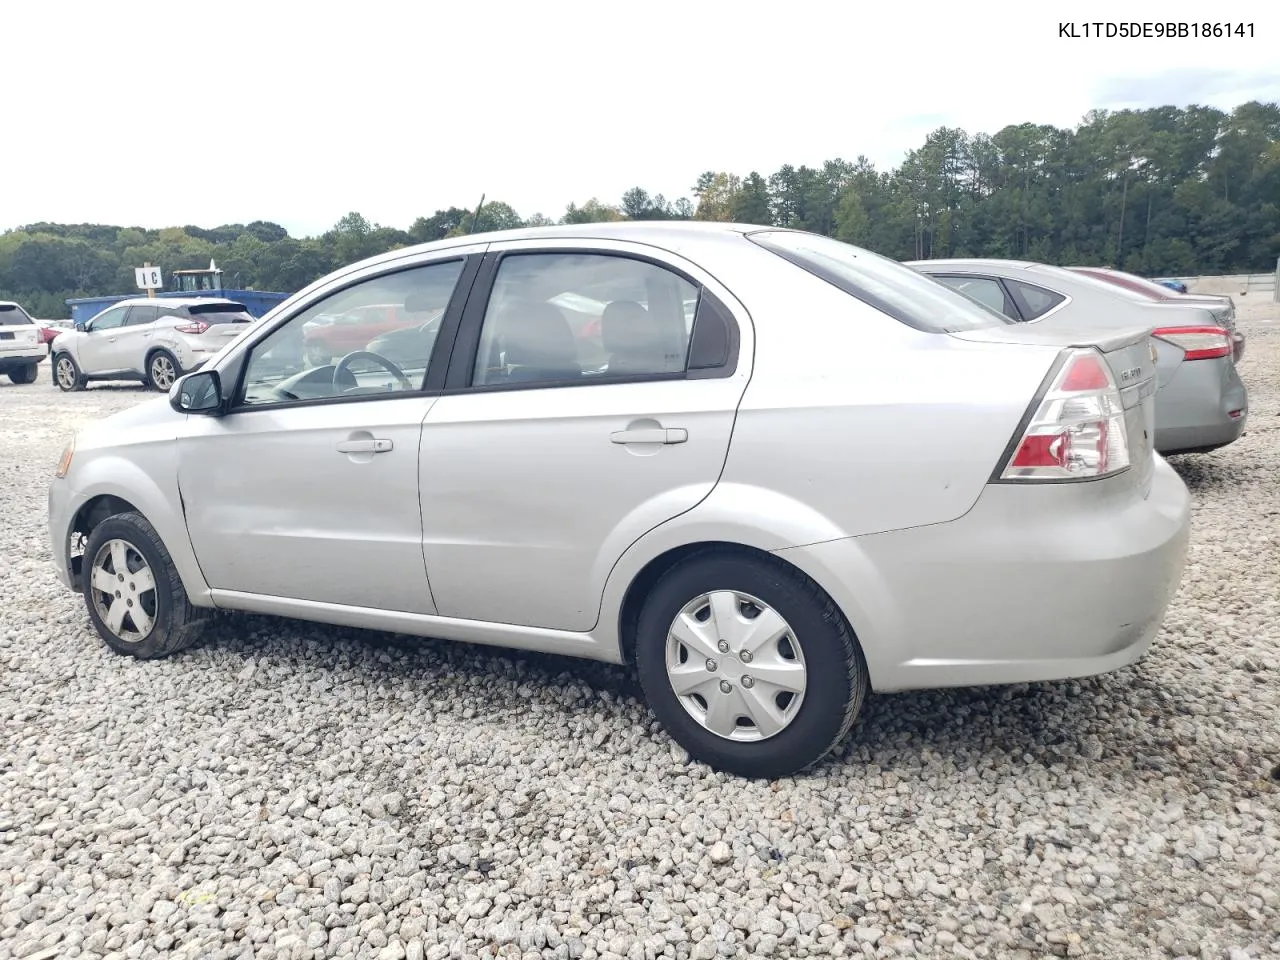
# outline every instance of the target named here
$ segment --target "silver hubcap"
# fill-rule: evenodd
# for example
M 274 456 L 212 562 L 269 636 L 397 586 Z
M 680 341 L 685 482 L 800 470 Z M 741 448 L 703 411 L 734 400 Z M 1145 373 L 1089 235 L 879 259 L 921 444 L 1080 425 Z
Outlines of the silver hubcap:
M 175 378 L 174 365 L 165 355 L 158 355 L 152 360 L 151 373 L 153 382 L 160 388 L 167 388 L 172 385 Z
M 66 388 L 74 387 L 76 377 L 71 361 L 64 357 L 59 359 L 57 365 L 57 376 L 59 384 Z
M 151 569 L 139 551 L 124 540 L 112 539 L 103 544 L 91 563 L 91 594 L 96 613 L 112 634 L 121 640 L 134 643 L 144 640 L 153 629 L 156 611 L 155 579 Z
M 671 625 L 666 646 L 666 667 L 670 683 L 684 709 L 707 730 L 725 739 L 750 742 L 767 739 L 783 731 L 797 716 L 808 683 L 802 650 L 789 625 L 776 611 L 758 599 L 744 593 L 726 590 L 703 594 L 684 606 Z

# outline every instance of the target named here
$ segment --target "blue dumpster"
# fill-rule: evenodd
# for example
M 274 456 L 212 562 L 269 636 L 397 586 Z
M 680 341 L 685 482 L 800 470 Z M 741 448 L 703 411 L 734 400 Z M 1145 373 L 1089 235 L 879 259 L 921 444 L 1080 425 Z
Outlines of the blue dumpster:
M 229 299 L 244 304 L 249 313 L 255 317 L 260 317 L 291 295 L 287 293 L 253 290 L 217 289 L 213 290 L 157 292 L 156 298 L 179 298 L 212 297 Z M 84 322 L 116 303 L 124 300 L 146 295 L 140 294 L 66 299 L 66 303 L 71 309 L 72 322 Z

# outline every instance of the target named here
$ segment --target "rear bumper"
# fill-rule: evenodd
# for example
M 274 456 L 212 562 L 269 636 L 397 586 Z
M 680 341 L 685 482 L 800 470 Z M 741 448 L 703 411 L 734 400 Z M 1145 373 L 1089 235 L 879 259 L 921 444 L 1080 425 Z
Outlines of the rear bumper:
M 1037 486 L 989 485 L 969 514 L 953 522 L 778 551 L 820 582 L 847 614 L 863 646 L 874 689 L 883 691 L 1052 680 L 1105 673 L 1136 661 L 1147 651 L 1181 578 L 1189 536 L 1190 496 L 1180 477 L 1158 457 L 1149 496 L 1140 499 L 1127 475 L 1093 483 Z
M 48 346 L 42 343 L 36 346 L 19 351 L 0 354 L 0 375 L 11 369 L 21 368 L 33 363 L 37 363 L 45 359 L 48 353 Z
M 1156 399 L 1156 449 L 1163 454 L 1209 450 L 1231 444 L 1244 433 L 1248 417 L 1247 391 L 1232 360 L 1223 359 L 1183 361 L 1171 380 L 1160 389 Z

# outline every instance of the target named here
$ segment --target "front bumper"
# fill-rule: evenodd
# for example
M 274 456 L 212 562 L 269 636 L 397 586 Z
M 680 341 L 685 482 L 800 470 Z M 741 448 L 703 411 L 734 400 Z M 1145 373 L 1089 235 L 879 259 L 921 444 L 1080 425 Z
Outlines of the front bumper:
M 55 479 L 49 486 L 48 536 L 56 575 L 62 584 L 69 589 L 75 590 L 69 567 L 70 528 L 74 515 L 71 502 L 72 494 L 70 485 L 63 479 Z
M 1156 634 L 1182 574 L 1190 531 L 1190 496 L 1182 480 L 1163 459 L 1157 457 L 1150 491 L 1144 499 L 1127 473 L 1102 481 L 1045 485 L 989 484 L 971 511 L 956 521 L 778 551 L 822 582 L 849 617 L 863 647 L 874 688 L 883 691 L 1055 680 L 1108 672 L 1140 659 Z

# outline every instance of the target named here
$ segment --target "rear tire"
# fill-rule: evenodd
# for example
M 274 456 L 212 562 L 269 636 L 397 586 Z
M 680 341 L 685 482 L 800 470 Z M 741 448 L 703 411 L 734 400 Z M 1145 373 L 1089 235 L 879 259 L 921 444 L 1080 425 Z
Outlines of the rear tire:
M 174 382 L 181 374 L 180 367 L 175 357 L 165 349 L 155 350 L 147 359 L 147 383 L 151 388 L 160 392 L 167 392 Z
M 84 390 L 86 381 L 80 369 L 70 354 L 62 353 L 55 357 L 53 368 L 54 380 L 58 387 L 64 391 L 68 392 Z
M 162 658 L 192 644 L 198 637 L 208 620 L 208 611 L 192 606 L 169 552 L 150 523 L 136 511 L 112 516 L 93 529 L 86 542 L 82 572 L 84 598 L 91 622 L 104 641 L 113 651 L 141 659 Z
M 690 756 L 720 770 L 752 778 L 774 778 L 793 774 L 817 762 L 844 738 L 861 708 L 869 684 L 861 649 L 841 612 L 816 583 L 780 560 L 713 548 L 688 558 L 662 576 L 644 603 L 637 627 L 636 658 L 640 681 L 653 714 Z
M 38 361 L 27 364 L 28 365 L 12 370 L 7 374 L 13 384 L 23 385 L 35 382 L 38 376 Z

